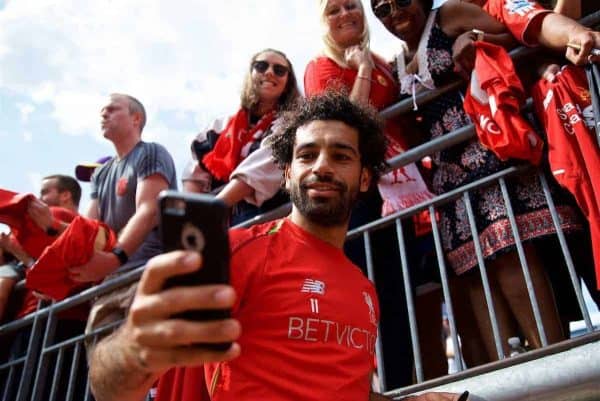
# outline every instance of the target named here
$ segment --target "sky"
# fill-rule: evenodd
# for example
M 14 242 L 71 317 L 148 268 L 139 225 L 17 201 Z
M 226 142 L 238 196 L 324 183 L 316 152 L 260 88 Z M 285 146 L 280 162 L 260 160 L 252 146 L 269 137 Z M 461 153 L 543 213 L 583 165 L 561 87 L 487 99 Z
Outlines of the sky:
M 316 0 L 170 0 L 108 0 L 101 2 L 74 0 L 0 0 L 0 187 L 18 192 L 38 193 L 42 177 L 55 173 L 74 175 L 74 165 L 114 154 L 112 144 L 101 136 L 99 128 L 99 111 L 110 93 L 119 92 L 136 96 L 147 108 L 148 120 L 142 139 L 164 144 L 175 160 L 178 178 L 189 156 L 189 146 L 196 133 L 217 117 L 230 115 L 237 110 L 242 80 L 251 55 L 264 48 L 271 47 L 284 51 L 291 60 L 300 84 L 307 63 L 321 48 L 321 33 Z M 391 56 L 400 43 L 379 24 L 368 9 L 372 38 L 372 48 L 385 56 Z M 89 199 L 89 184 L 83 183 L 82 211 L 86 210 Z
M 103 138 L 99 129 L 99 111 L 111 92 L 134 94 L 146 106 L 148 120 L 142 139 L 162 143 L 174 158 L 179 179 L 182 170 L 189 157 L 189 146 L 195 134 L 215 118 L 229 115 L 237 110 L 242 80 L 251 55 L 260 50 L 269 47 L 284 51 L 291 60 L 300 84 L 307 63 L 321 48 L 321 33 L 316 0 L 106 0 L 102 2 L 75 0 L 0 0 L 0 187 L 17 192 L 38 194 L 42 177 L 52 174 L 74 175 L 74 167 L 79 163 L 114 154 L 112 144 Z M 388 58 L 398 51 L 400 42 L 388 33 L 367 8 L 372 50 Z M 89 202 L 89 183 L 82 183 L 83 194 L 81 210 L 85 211 Z

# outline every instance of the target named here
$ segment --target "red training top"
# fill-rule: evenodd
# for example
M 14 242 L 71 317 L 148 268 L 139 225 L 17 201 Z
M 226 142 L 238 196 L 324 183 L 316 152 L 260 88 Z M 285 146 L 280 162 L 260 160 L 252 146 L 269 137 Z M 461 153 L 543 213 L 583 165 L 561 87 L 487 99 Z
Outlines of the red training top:
M 249 399 L 276 401 L 281 400 L 321 401 L 335 399 L 365 401 L 369 396 L 379 312 L 375 288 L 356 266 L 349 261 L 341 250 L 303 230 L 287 219 L 283 219 L 241 230 L 231 230 L 232 259 L 231 264 L 231 282 L 239 298 L 231 314 L 241 322 L 242 334 L 239 340 L 242 351 L 241 356 L 234 360 L 206 366 L 206 379 L 213 401 Z

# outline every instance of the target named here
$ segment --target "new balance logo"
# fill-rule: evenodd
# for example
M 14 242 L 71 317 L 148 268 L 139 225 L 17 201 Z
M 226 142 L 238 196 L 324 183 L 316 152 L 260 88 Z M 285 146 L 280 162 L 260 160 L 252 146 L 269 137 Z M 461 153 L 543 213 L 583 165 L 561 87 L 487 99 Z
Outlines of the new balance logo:
M 321 281 L 317 280 L 309 279 L 305 279 L 305 280 L 302 286 L 301 291 L 303 293 L 313 293 L 321 295 L 325 295 L 325 283 Z

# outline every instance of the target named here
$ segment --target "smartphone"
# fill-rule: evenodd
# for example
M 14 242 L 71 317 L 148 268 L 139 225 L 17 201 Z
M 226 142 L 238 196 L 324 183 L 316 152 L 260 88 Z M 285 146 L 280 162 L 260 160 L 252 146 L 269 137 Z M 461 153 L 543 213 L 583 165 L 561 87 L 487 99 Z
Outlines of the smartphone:
M 186 193 L 168 190 L 160 192 L 158 200 L 160 211 L 160 222 L 159 227 L 164 251 L 183 250 L 191 250 L 201 253 L 203 257 L 203 267 L 196 272 L 169 278 L 165 285 L 165 289 L 177 286 L 191 286 L 207 284 L 229 284 L 229 270 L 230 250 L 228 236 L 228 228 L 229 208 L 220 200 L 211 195 Z M 177 318 L 200 321 L 229 319 L 230 310 L 194 310 L 173 315 Z M 198 345 L 217 350 L 227 350 L 232 343 L 207 343 Z

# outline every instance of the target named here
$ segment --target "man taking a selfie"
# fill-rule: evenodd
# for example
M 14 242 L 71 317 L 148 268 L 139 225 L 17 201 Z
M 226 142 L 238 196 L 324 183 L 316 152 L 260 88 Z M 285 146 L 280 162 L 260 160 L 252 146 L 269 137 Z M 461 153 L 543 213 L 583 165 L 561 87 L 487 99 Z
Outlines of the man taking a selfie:
M 153 383 L 171 367 L 205 365 L 208 390 L 213 400 L 372 400 L 385 398 L 370 392 L 379 312 L 375 286 L 344 255 L 342 249 L 352 208 L 360 194 L 367 191 L 383 170 L 385 144 L 380 124 L 371 110 L 365 110 L 351 103 L 345 95 L 332 93 L 310 99 L 286 116 L 282 129 L 271 137 L 273 156 L 284 172 L 285 187 L 290 193 L 294 208 L 288 217 L 250 228 L 230 231 L 231 253 L 231 285 L 209 285 L 162 289 L 167 278 L 197 270 L 202 264 L 201 254 L 178 251 L 156 257 L 150 261 L 141 279 L 125 323 L 113 334 L 98 342 L 91 352 L 90 379 L 96 400 L 142 400 Z M 172 318 L 172 314 L 195 309 L 218 309 L 232 308 L 232 319 L 200 322 Z M 458 400 L 457 394 L 430 393 L 414 399 L 425 401 Z M 192 344 L 234 342 L 227 351 L 214 351 Z

